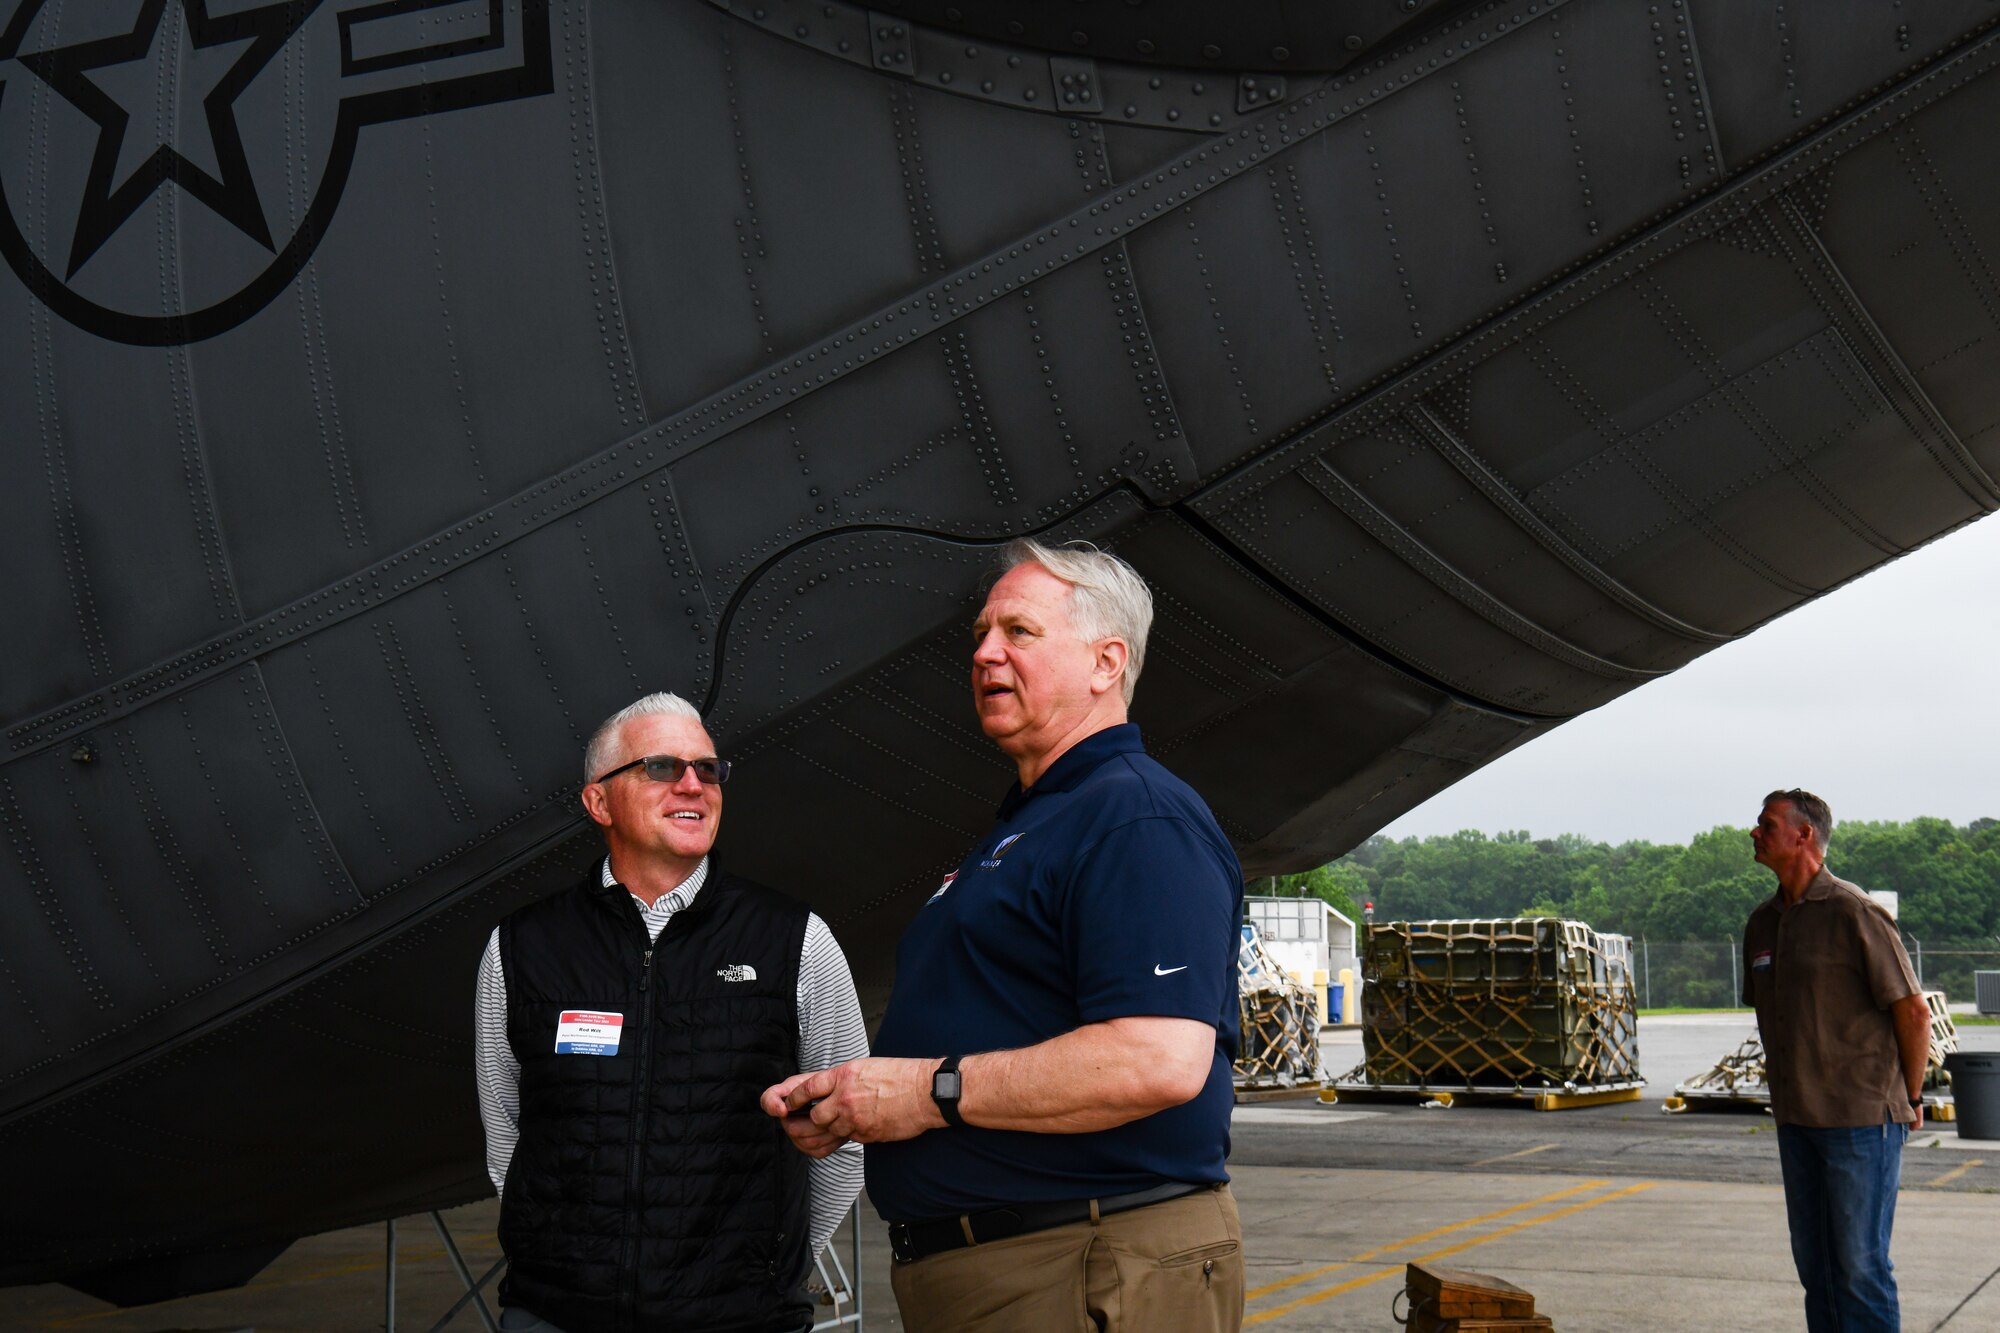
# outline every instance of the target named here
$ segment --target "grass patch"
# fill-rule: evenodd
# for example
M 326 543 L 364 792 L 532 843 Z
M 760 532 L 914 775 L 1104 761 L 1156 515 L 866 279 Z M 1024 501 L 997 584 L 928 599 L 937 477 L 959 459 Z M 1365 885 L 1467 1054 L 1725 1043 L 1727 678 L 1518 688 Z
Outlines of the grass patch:
M 1641 1016 L 1704 1014 L 1738 1014 L 1749 1015 L 1755 1013 L 1752 1009 L 1745 1007 L 1659 1007 L 1655 1008 L 1642 1008 L 1636 1011 Z
M 1691 1014 L 1754 1015 L 1754 1010 L 1748 1008 L 1660 1007 L 1656 1008 L 1644 1008 L 1637 1010 L 1639 1016 L 1687 1015 Z M 2000 1015 L 1955 1014 L 1951 1015 L 1955 1027 L 1982 1026 L 2000 1026 Z

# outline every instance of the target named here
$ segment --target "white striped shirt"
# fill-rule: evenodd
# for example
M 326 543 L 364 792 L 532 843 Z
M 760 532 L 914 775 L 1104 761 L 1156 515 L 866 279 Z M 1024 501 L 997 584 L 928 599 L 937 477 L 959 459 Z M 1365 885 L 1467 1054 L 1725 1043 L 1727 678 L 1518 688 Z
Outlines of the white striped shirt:
M 869 1054 L 865 1026 L 847 962 L 831 931 L 815 913 L 810 915 L 802 944 L 797 985 L 798 1043 L 802 1071 L 825 1069 Z M 501 1191 L 519 1135 L 519 1067 L 507 1039 L 505 980 L 497 926 L 489 939 L 478 973 L 475 1008 L 475 1059 L 481 1116 L 485 1127 L 487 1167 L 497 1193 Z M 861 1144 L 845 1143 L 837 1152 L 809 1164 L 811 1254 L 818 1257 L 860 1191 L 862 1172 Z M 706 857 L 685 881 L 649 906 L 636 896 L 650 937 L 655 940 L 671 916 L 691 904 L 706 882 L 710 862 Z M 602 864 L 601 883 L 608 887 L 616 884 L 607 856 Z

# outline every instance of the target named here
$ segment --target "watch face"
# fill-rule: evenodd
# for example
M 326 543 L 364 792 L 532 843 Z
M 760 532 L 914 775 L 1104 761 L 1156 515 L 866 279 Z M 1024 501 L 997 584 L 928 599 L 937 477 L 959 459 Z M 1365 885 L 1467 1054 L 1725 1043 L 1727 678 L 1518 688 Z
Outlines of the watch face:
M 933 1096 L 937 1098 L 956 1101 L 960 1095 L 960 1074 L 955 1071 L 939 1071 L 934 1076 Z

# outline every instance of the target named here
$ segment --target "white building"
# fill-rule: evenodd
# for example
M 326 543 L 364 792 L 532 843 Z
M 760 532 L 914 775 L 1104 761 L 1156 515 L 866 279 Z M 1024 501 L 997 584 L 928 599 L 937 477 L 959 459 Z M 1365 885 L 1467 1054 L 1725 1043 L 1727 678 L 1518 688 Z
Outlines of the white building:
M 1315 986 L 1320 974 L 1328 985 L 1339 985 L 1342 968 L 1351 971 L 1350 991 L 1359 990 L 1359 967 L 1356 952 L 1356 927 L 1351 920 L 1317 897 L 1283 897 L 1245 896 L 1246 921 L 1257 928 L 1268 956 L 1307 986 Z M 1358 1002 L 1358 995 L 1344 997 L 1350 1013 Z M 1339 1016 L 1327 1015 L 1327 1021 L 1339 1021 Z

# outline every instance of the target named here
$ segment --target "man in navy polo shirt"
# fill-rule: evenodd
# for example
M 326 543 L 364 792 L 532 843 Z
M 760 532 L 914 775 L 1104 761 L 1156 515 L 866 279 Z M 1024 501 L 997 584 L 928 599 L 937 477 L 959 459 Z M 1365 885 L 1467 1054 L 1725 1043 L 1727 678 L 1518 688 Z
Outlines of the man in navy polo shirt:
M 850 1140 L 867 1144 L 866 1183 L 877 1210 L 891 1221 L 894 1287 L 907 1328 L 972 1332 L 1088 1326 L 1111 1330 L 1237 1330 L 1244 1310 L 1240 1228 L 1225 1169 L 1237 1025 L 1236 962 L 1242 872 L 1203 800 L 1148 756 L 1127 714 L 1153 612 L 1149 590 L 1128 564 L 1085 545 L 1057 550 L 1017 541 L 975 627 L 972 685 L 982 728 L 1017 764 L 1019 781 L 1002 803 L 997 824 L 930 898 L 900 941 L 896 981 L 872 1057 L 785 1080 L 762 1098 L 801 1149 L 817 1157 Z

